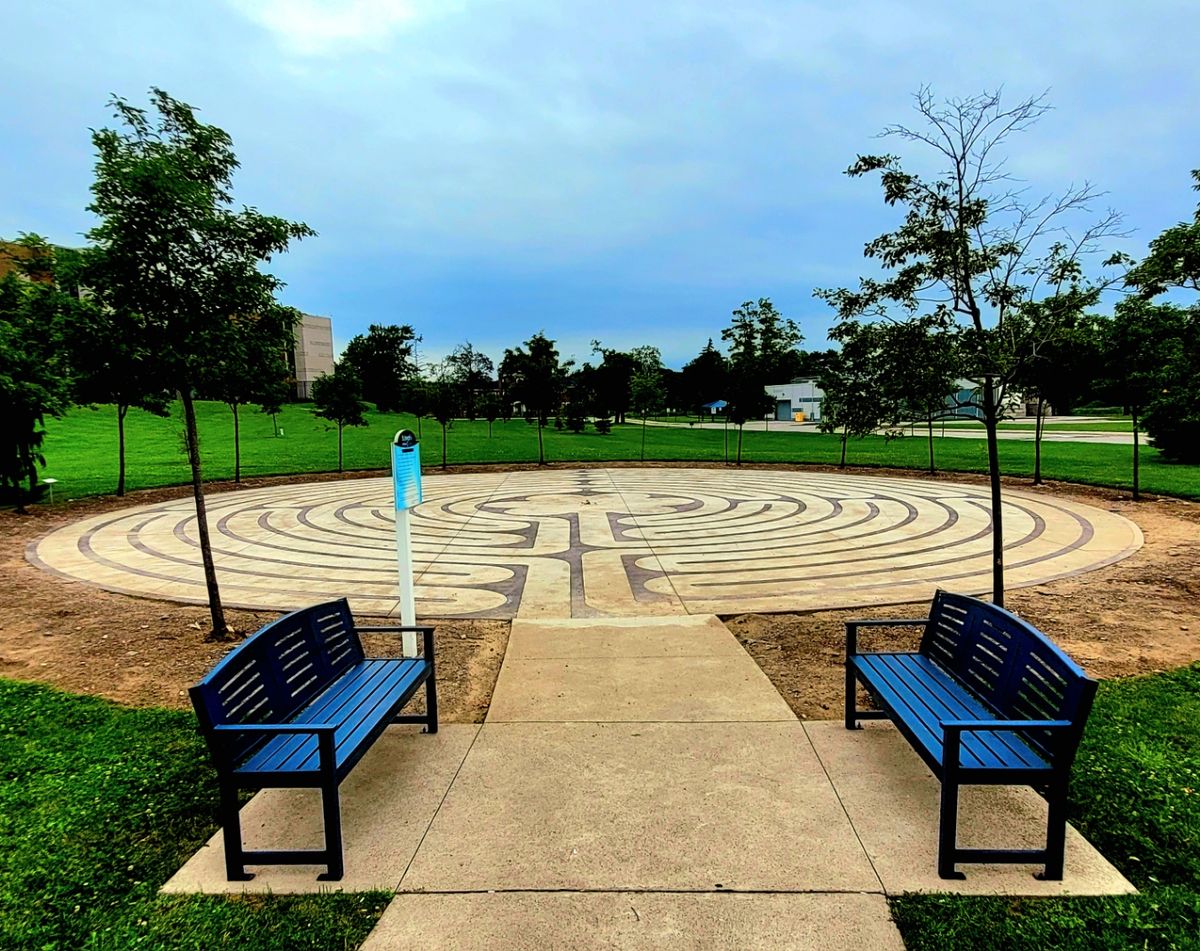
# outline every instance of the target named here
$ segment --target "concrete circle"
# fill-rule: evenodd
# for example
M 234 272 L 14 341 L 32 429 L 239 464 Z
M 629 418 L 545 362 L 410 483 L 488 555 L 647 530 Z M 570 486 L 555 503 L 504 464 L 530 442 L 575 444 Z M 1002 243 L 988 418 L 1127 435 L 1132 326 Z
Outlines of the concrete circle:
M 580 617 L 808 610 L 925 600 L 938 587 L 969 593 L 987 593 L 991 585 L 990 516 L 987 487 L 902 478 L 766 470 L 599 468 L 425 476 L 425 500 L 411 515 L 418 615 L 426 617 Z M 209 520 L 222 595 L 229 606 L 282 610 L 346 595 L 359 613 L 392 614 L 397 608 L 393 512 L 390 479 L 367 479 L 280 486 L 215 494 L 208 498 Z M 120 592 L 175 601 L 205 603 L 194 510 L 189 498 L 98 515 L 59 529 L 30 547 L 29 560 L 63 576 Z M 1008 587 L 1025 586 L 1097 568 L 1128 556 L 1142 545 L 1139 528 L 1121 516 L 1082 504 L 1006 489 L 1004 511 Z

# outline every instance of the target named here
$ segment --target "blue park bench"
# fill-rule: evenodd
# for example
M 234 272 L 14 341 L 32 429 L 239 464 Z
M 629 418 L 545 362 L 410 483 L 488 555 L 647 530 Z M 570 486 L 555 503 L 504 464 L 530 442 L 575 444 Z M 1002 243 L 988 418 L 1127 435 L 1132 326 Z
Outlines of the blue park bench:
M 957 863 L 1012 863 L 1045 865 L 1040 879 L 1062 880 L 1068 783 L 1071 768 L 1098 685 L 1038 629 L 1005 610 L 980 599 L 938 591 L 927 620 L 857 620 L 847 622 L 845 727 L 854 730 L 862 719 L 890 718 L 942 784 L 937 874 L 944 879 L 962 879 Z M 998 849 L 958 848 L 956 839 L 959 786 L 970 785 L 1029 785 L 1041 793 L 1049 805 L 1045 849 Z M 925 630 L 917 653 L 860 653 L 856 642 L 859 628 L 923 624 Z M 856 680 L 864 685 L 879 710 L 861 712 L 856 705 Z
M 218 772 L 227 875 L 230 881 L 249 881 L 246 864 L 317 864 L 328 869 L 319 879 L 337 881 L 344 875 L 338 786 L 391 723 L 424 723 L 428 733 L 437 733 L 437 705 L 432 627 L 356 627 L 345 598 L 294 611 L 263 627 L 230 652 L 189 693 Z M 238 790 L 269 787 L 308 787 L 322 790 L 325 849 L 246 851 L 243 846 L 239 815 Z M 366 658 L 359 633 L 417 631 L 423 634 L 423 655 L 418 658 Z M 423 683 L 426 689 L 426 716 L 398 715 Z

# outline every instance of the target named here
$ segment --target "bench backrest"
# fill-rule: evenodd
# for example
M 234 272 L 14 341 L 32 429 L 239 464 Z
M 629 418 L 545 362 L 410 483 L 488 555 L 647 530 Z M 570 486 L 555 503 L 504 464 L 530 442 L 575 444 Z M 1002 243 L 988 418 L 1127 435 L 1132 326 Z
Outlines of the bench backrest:
M 1072 731 L 1030 731 L 1021 735 L 1053 765 L 1071 764 L 1095 695 L 1097 683 L 1047 637 L 1023 619 L 991 603 L 973 597 L 937 591 L 920 650 L 953 675 L 1003 719 L 1067 720 L 1076 725 Z
M 210 673 L 189 691 L 203 733 L 211 738 L 213 725 L 273 722 L 285 722 L 344 672 L 363 659 L 363 649 L 345 598 L 294 611 L 263 627 L 227 654 Z M 231 736 L 219 745 L 223 752 L 236 760 L 264 740 L 253 735 Z

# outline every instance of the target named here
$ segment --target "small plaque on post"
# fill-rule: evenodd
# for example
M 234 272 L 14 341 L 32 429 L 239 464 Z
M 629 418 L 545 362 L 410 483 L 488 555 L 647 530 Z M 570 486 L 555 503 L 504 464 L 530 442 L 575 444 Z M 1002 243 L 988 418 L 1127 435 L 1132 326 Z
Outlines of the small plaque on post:
M 421 503 L 422 499 L 421 470 L 419 445 L 415 434 L 410 430 L 405 429 L 397 433 L 392 445 L 392 463 L 396 511 L 404 511 Z

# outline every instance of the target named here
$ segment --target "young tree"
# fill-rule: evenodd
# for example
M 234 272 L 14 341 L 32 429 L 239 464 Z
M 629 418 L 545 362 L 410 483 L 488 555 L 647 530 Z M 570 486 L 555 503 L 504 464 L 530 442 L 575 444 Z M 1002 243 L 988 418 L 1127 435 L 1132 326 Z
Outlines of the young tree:
M 601 355 L 602 359 L 600 364 L 594 368 L 594 375 L 591 384 L 595 394 L 596 403 L 607 414 L 612 414 L 616 423 L 623 424 L 630 405 L 630 382 L 636 368 L 633 356 L 629 353 L 610 348 L 604 348 L 598 339 L 591 342 L 593 352 Z
M 458 411 L 463 397 L 463 384 L 458 374 L 458 368 L 448 359 L 433 366 L 433 379 L 427 382 L 428 404 L 431 413 L 441 426 L 442 436 L 442 469 L 447 468 L 447 430 Z
M 928 318 L 918 318 L 906 322 L 878 325 L 881 336 L 879 350 L 879 392 L 872 395 L 877 401 L 881 395 L 893 415 L 924 420 L 927 425 L 929 473 L 935 475 L 934 439 L 933 432 L 934 420 L 946 414 L 948 399 L 956 390 L 955 382 L 960 374 L 958 343 L 952 334 L 937 333 L 936 322 Z M 839 376 L 844 370 L 836 356 L 830 372 Z
M 182 402 L 201 553 L 215 638 L 228 637 L 208 531 L 194 402 L 196 392 L 205 386 L 213 358 L 235 344 L 234 318 L 264 313 L 276 305 L 274 295 L 282 283 L 261 267 L 294 240 L 315 234 L 309 226 L 262 214 L 252 208 L 234 210 L 231 189 L 237 162 L 230 137 L 218 127 L 199 122 L 192 107 L 155 88 L 149 93 L 154 114 L 116 97 L 110 102 L 123 129 L 102 129 L 92 134 L 97 160 L 90 209 L 101 221 L 89 233 L 97 252 L 89 273 L 97 298 L 115 312 L 137 314 L 144 320 L 160 367 L 178 389 Z M 290 344 L 290 335 L 281 335 L 275 344 L 281 352 Z
M 727 381 L 728 397 L 727 418 L 738 426 L 737 465 L 741 463 L 744 424 L 751 419 L 765 418 L 774 410 L 775 400 L 766 393 L 766 385 L 785 381 L 778 375 L 789 371 L 797 362 L 796 348 L 803 338 L 794 322 L 779 315 L 769 299 L 761 298 L 757 302 L 747 301 L 733 311 L 731 325 L 722 331 L 722 337 L 730 346 Z
M 661 408 L 664 400 L 664 389 L 662 379 L 661 353 L 657 348 L 650 346 L 640 346 L 633 349 L 630 354 L 633 359 L 635 368 L 630 383 L 630 403 L 642 418 L 640 459 L 645 462 L 645 452 L 647 417 Z
M 386 325 L 372 324 L 365 335 L 359 334 L 351 339 L 343 352 L 342 360 L 355 370 L 362 383 L 364 399 L 375 404 L 379 412 L 393 412 L 402 409 L 405 398 L 411 391 L 407 384 L 418 376 L 414 347 L 421 339 L 410 325 Z
M 0 408 L 0 489 L 12 496 L 18 514 L 26 513 L 25 502 L 37 498 L 37 466 L 46 464 L 40 448 L 44 437 L 43 422 L 46 416 L 60 416 L 69 404 L 72 382 L 67 349 L 63 344 L 64 330 L 85 307 L 73 296 L 62 292 L 54 281 L 54 251 L 37 236 L 27 236 L 20 242 L 28 254 L 21 262 L 25 275 L 10 273 L 0 281 Z
M 1180 343 L 1185 317 L 1181 309 L 1169 304 L 1156 304 L 1139 297 L 1131 297 L 1118 302 L 1108 329 L 1105 347 L 1107 374 L 1113 396 L 1129 409 L 1132 418 L 1133 440 L 1132 473 L 1132 496 L 1135 501 L 1140 500 L 1140 422 L 1142 413 L 1161 393 L 1164 383 L 1164 370 L 1176 360 L 1181 348 Z
M 841 429 L 841 452 L 839 468 L 846 468 L 848 438 L 862 438 L 887 425 L 895 425 L 900 414 L 900 405 L 896 399 L 896 391 L 885 383 L 885 372 L 888 365 L 884 358 L 885 336 L 882 327 L 854 321 L 844 321 L 830 331 L 830 336 L 842 344 L 835 356 L 824 363 L 818 383 L 824 393 L 820 426 L 821 431 L 831 433 Z
M 817 290 L 843 320 L 907 319 L 922 311 L 962 341 L 965 375 L 980 382 L 978 405 L 986 432 L 991 488 L 993 601 L 1004 604 L 1004 547 L 997 429 L 1008 390 L 1023 364 L 1059 328 L 1036 320 L 1024 324 L 1040 337 L 1029 339 L 1010 319 L 1027 305 L 1064 297 L 1055 314 L 1078 313 L 1095 304 L 1105 283 L 1086 280 L 1082 265 L 1108 239 L 1119 234 L 1120 217 L 1111 211 L 1075 232 L 1069 227 L 1077 216 L 1087 212 L 1099 194 L 1087 183 L 1055 197 L 1029 200 L 1005 172 L 1000 150 L 1012 134 L 1028 128 L 1049 109 L 1041 97 L 1028 98 L 1009 108 L 997 92 L 939 103 L 927 88 L 915 96 L 920 126 L 891 126 L 884 133 L 932 150 L 945 169 L 933 178 L 906 171 L 898 157 L 886 154 L 862 156 L 846 171 L 852 178 L 879 172 L 885 203 L 903 209 L 904 221 L 897 229 L 866 243 L 865 254 L 883 266 L 884 277 L 862 278 L 857 289 Z M 1116 255 L 1106 263 L 1124 263 Z
M 234 434 L 234 482 L 240 482 L 241 469 L 240 444 L 240 406 L 252 403 L 271 404 L 279 389 L 290 376 L 284 350 L 278 348 L 279 339 L 291 339 L 301 314 L 293 308 L 276 305 L 250 316 L 234 316 L 231 320 L 233 327 L 228 346 L 222 353 L 216 354 L 206 375 L 212 396 L 226 403 L 231 410 Z
M 75 372 L 72 399 L 79 404 L 114 404 L 116 411 L 118 446 L 118 474 L 115 495 L 124 496 L 126 488 L 126 451 L 125 424 L 129 408 L 138 408 L 163 417 L 169 414 L 172 383 L 163 372 L 163 367 L 157 356 L 146 320 L 138 313 L 118 311 L 104 305 L 103 301 L 92 297 L 91 305 L 77 308 L 77 317 L 66 329 L 66 341 Z M 88 271 L 93 253 L 90 249 L 81 256 L 78 276 L 81 287 L 92 284 Z
M 543 430 L 550 413 L 557 412 L 561 404 L 563 389 L 571 362 L 561 363 L 555 344 L 540 331 L 519 347 L 506 350 L 499 371 L 503 390 L 516 400 L 523 403 L 536 419 L 539 450 L 539 465 L 545 465 Z
M 477 417 L 480 404 L 491 390 L 493 380 L 494 364 L 490 357 L 474 348 L 468 340 L 455 348 L 446 359 L 448 374 L 456 385 L 463 415 L 472 421 Z
M 501 411 L 500 400 L 494 392 L 490 392 L 484 399 L 482 403 L 481 411 L 488 424 L 489 430 L 489 439 L 491 439 L 493 434 L 493 424 L 500 415 Z
M 346 426 L 368 426 L 365 414 L 366 406 L 362 399 L 362 385 L 356 371 L 343 360 L 334 364 L 333 371 L 314 380 L 312 386 L 313 412 L 316 416 L 333 422 L 337 426 L 338 440 L 338 472 L 344 472 L 343 455 L 343 431 Z

